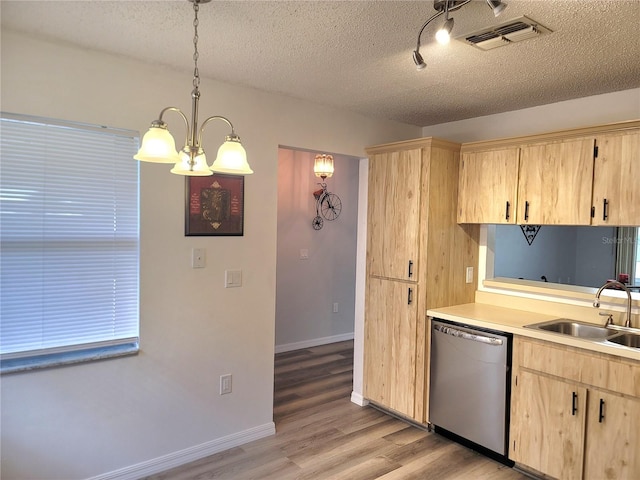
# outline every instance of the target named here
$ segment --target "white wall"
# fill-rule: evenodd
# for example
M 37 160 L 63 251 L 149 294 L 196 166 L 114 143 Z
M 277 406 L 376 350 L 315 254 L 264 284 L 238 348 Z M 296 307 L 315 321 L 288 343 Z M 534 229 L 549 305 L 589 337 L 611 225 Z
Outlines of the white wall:
M 165 467 L 273 432 L 272 413 L 276 270 L 277 163 L 279 144 L 363 157 L 364 146 L 418 137 L 420 128 L 370 119 L 286 97 L 202 79 L 200 117 L 219 114 L 230 117 L 246 148 L 255 174 L 245 179 L 245 232 L 243 237 L 184 237 L 184 178 L 169 174 L 169 166 L 141 165 L 141 352 L 138 356 L 1 377 L 1 475 L 3 479 L 87 478 L 115 471 L 110 477 L 137 478 Z M 145 131 L 163 107 L 172 105 L 190 110 L 191 71 L 181 72 L 64 45 L 46 43 L 8 31 L 1 31 L 2 110 Z M 205 147 L 214 152 L 226 131 L 225 126 L 212 124 L 205 135 Z M 223 289 L 224 269 L 243 269 L 243 288 Z M 195 247 L 207 249 L 207 268 L 194 270 L 190 266 L 190 251 Z M 218 396 L 219 375 L 233 373 L 233 394 Z M 169 114 L 165 119 L 181 140 L 182 120 Z
M 461 143 L 543 133 L 556 130 L 585 127 L 623 121 L 640 119 L 640 88 L 571 100 L 530 108 L 436 125 L 423 127 L 422 137 L 434 136 Z
M 324 220 L 323 229 L 313 230 L 312 220 L 316 215 L 316 201 L 312 193 L 321 187 L 317 184 L 322 180 L 313 175 L 314 154 L 323 152 L 310 152 L 281 147 L 278 160 L 278 224 L 276 296 L 276 352 L 284 351 L 353 338 L 355 309 L 356 241 L 357 227 L 359 158 L 334 154 L 335 174 L 326 180 L 328 190 L 338 195 L 342 202 L 341 216 L 332 221 Z M 301 259 L 301 250 L 307 250 L 308 259 Z M 338 303 L 338 313 L 333 313 L 333 303 Z

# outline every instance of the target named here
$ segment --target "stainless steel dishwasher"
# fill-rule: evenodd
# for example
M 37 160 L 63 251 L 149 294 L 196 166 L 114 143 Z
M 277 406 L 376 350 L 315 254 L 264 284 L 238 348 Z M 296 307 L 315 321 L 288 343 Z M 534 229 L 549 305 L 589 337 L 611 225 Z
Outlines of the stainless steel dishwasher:
M 512 335 L 442 320 L 433 320 L 431 330 L 431 377 L 429 403 L 429 422 L 436 427 L 436 432 L 453 435 L 456 440 L 465 440 L 472 442 L 471 447 L 479 446 L 481 451 L 490 455 L 494 453 L 507 460 Z

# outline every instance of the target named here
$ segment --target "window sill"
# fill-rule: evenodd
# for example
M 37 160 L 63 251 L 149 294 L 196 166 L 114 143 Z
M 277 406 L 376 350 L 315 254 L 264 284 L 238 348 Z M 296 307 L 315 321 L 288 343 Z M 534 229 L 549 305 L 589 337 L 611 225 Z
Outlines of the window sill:
M 135 355 L 139 352 L 139 341 L 133 341 L 131 342 L 122 344 L 96 347 L 73 351 L 45 354 L 28 357 L 6 359 L 0 360 L 0 374 L 6 374 L 22 372 L 88 362 L 126 356 Z

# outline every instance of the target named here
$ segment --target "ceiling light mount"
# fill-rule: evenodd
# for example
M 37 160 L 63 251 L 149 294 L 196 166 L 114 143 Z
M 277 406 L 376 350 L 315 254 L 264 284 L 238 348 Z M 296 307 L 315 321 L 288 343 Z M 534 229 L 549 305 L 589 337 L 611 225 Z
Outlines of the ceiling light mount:
M 413 60 L 418 70 L 422 70 L 426 68 L 426 64 L 420 52 L 421 40 L 422 33 L 430 23 L 441 15 L 445 15 L 445 21 L 443 25 L 436 34 L 436 38 L 439 43 L 444 44 L 448 43 L 450 38 L 450 34 L 454 26 L 454 22 L 453 18 L 449 18 L 449 13 L 458 10 L 473 0 L 434 0 L 434 8 L 437 12 L 425 21 L 418 34 L 416 48 L 413 52 Z M 491 8 L 496 18 L 506 8 L 507 4 L 499 0 L 486 0 L 487 5 Z
M 440 12 L 444 12 L 446 10 L 452 11 L 456 10 L 465 4 L 468 3 L 467 0 L 434 0 L 434 9 Z
M 193 56 L 194 64 L 192 99 L 191 124 L 184 113 L 178 107 L 167 107 L 161 110 L 158 119 L 153 121 L 149 130 L 143 137 L 141 146 L 134 159 L 155 163 L 175 163 L 171 173 L 189 176 L 206 176 L 211 175 L 215 172 L 242 175 L 254 173 L 247 162 L 246 152 L 234 130 L 232 123 L 226 118 L 222 116 L 212 116 L 207 118 L 198 130 L 198 109 L 200 97 L 200 78 L 198 66 L 198 30 L 199 22 L 198 15 L 200 4 L 208 3 L 212 0 L 187 0 L 193 4 L 194 16 L 193 24 L 194 30 L 193 42 L 194 46 L 194 52 Z M 202 136 L 204 128 L 213 120 L 222 120 L 231 128 L 231 132 L 225 138 L 225 142 L 220 146 L 216 159 L 210 167 L 207 163 L 204 150 L 202 146 Z M 178 154 L 175 147 L 175 141 L 163 119 L 165 112 L 176 112 L 182 117 L 186 128 L 186 136 L 184 146 Z

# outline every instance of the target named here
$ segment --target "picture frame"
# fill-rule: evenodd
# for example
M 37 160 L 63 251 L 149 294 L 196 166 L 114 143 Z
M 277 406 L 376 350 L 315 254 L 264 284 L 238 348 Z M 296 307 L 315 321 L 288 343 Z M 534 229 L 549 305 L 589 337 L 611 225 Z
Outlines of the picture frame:
M 185 236 L 243 236 L 244 218 L 244 176 L 220 174 L 215 174 L 211 176 L 186 176 L 185 222 Z

